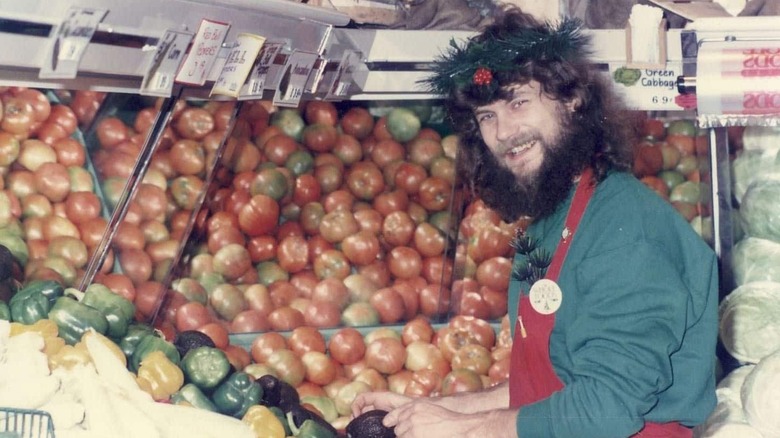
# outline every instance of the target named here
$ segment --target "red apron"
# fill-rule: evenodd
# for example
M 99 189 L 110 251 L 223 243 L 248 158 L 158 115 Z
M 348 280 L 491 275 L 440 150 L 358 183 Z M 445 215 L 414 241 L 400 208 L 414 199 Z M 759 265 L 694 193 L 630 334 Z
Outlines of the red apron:
M 528 294 L 521 294 L 518 306 L 518 314 L 513 341 L 509 384 L 510 398 L 510 407 L 517 408 L 541 400 L 562 389 L 564 385 L 554 371 L 549 354 L 549 339 L 555 323 L 555 312 L 545 315 L 533 310 Z M 565 232 L 560 241 L 545 276 L 548 280 L 557 281 L 562 266 L 577 227 L 595 188 L 591 169 L 585 169 L 577 186 L 571 206 L 566 218 L 564 228 Z M 646 422 L 644 428 L 633 436 L 647 438 L 692 438 L 692 430 L 677 423 L 654 423 Z

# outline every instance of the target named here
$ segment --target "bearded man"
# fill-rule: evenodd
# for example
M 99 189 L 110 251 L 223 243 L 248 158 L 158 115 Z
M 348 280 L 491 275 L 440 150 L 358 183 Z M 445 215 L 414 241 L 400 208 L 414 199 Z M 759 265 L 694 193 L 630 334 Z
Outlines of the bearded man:
M 480 392 L 447 397 L 415 399 L 387 392 L 361 394 L 353 404 L 354 416 L 375 408 L 389 411 L 383 422 L 400 437 L 690 437 L 694 426 L 704 421 L 715 406 L 715 351 L 717 334 L 718 274 L 715 254 L 672 207 L 630 174 L 631 146 L 626 135 L 629 124 L 587 57 L 587 42 L 577 22 L 564 20 L 556 26 L 541 23 L 514 7 L 508 7 L 485 29 L 463 46 L 454 45 L 440 60 L 428 84 L 432 91 L 447 97 L 448 114 L 463 143 L 458 162 L 477 194 L 509 223 L 527 215 L 533 219 L 526 232 L 516 238 L 514 267 L 509 289 L 509 313 L 513 336 L 509 382 Z

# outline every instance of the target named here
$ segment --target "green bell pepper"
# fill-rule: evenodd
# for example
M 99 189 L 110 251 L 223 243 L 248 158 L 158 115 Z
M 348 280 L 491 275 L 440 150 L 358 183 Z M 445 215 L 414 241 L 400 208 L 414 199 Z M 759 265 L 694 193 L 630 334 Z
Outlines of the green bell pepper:
M 9 301 L 9 306 L 12 320 L 27 325 L 32 324 L 42 319 L 46 319 L 56 300 L 63 295 L 63 287 L 55 281 L 51 280 L 33 280 L 22 287 Z
M 232 416 L 236 418 L 241 418 L 251 406 L 259 403 L 262 395 L 262 389 L 258 383 L 256 383 L 250 375 L 244 372 L 239 371 L 233 373 L 218 386 L 212 395 L 212 400 L 220 413 Z
M 154 329 L 149 325 L 141 323 L 134 323 L 129 326 L 127 331 L 118 344 L 127 358 L 132 358 L 133 354 L 141 340 L 146 336 L 154 334 Z
M 324 424 L 313 419 L 306 419 L 303 423 L 295 436 L 298 438 L 336 438 L 337 434 L 332 429 L 325 426 Z
M 293 433 L 288 422 L 288 420 L 285 413 L 282 409 L 277 406 L 269 406 L 269 410 L 278 418 L 281 423 L 285 431 L 285 436 L 288 437 L 293 435 Z
M 231 365 L 225 353 L 221 350 L 214 347 L 203 346 L 189 350 L 183 359 L 181 366 L 187 381 L 194 384 L 204 391 L 209 391 L 217 387 L 228 375 L 231 369 Z
M 150 353 L 156 351 L 162 351 L 168 358 L 172 362 L 178 366 L 181 362 L 181 358 L 176 348 L 172 343 L 157 335 L 157 333 L 154 333 L 143 337 L 137 345 L 130 359 L 131 368 L 135 373 L 139 368 L 142 360 Z
M 193 407 L 210 411 L 217 412 L 217 408 L 211 400 L 193 383 L 187 383 L 178 391 L 172 395 L 170 400 L 173 404 L 182 405 L 189 405 Z
M 7 303 L 0 301 L 0 320 L 3 320 L 10 321 L 11 317 L 10 309 Z
M 75 288 L 68 288 L 65 293 L 72 295 L 84 304 L 96 309 L 100 311 L 106 318 L 108 322 L 108 328 L 106 335 L 110 338 L 117 340 L 122 338 L 127 333 L 128 327 L 133 320 L 135 313 L 135 307 L 132 302 L 121 296 L 113 292 L 106 286 L 99 284 L 90 284 L 83 293 Z
M 64 339 L 67 344 L 74 345 L 80 341 L 82 337 L 90 328 L 101 334 L 105 334 L 108 328 L 108 323 L 105 317 L 97 310 L 69 297 L 64 296 L 57 299 L 48 314 L 48 319 L 52 320 L 58 327 L 58 336 Z

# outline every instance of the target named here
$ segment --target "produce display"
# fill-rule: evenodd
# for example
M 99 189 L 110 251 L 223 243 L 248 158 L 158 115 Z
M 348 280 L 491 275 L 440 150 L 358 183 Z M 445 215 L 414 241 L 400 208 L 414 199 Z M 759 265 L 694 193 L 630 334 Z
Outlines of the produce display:
M 640 131 L 640 136 L 634 150 L 634 163 L 632 170 L 638 178 L 662 197 L 670 202 L 706 241 L 711 242 L 709 170 L 709 140 L 706 133 L 697 128 L 694 119 L 674 119 L 666 121 L 656 118 L 645 118 Z

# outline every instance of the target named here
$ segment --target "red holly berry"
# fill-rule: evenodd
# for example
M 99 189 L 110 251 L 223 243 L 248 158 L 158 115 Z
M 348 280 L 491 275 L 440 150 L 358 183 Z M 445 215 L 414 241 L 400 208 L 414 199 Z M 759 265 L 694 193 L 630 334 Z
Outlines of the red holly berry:
M 493 76 L 490 70 L 484 67 L 480 67 L 476 69 L 476 70 L 473 76 L 472 80 L 475 85 L 489 85 L 492 81 Z

